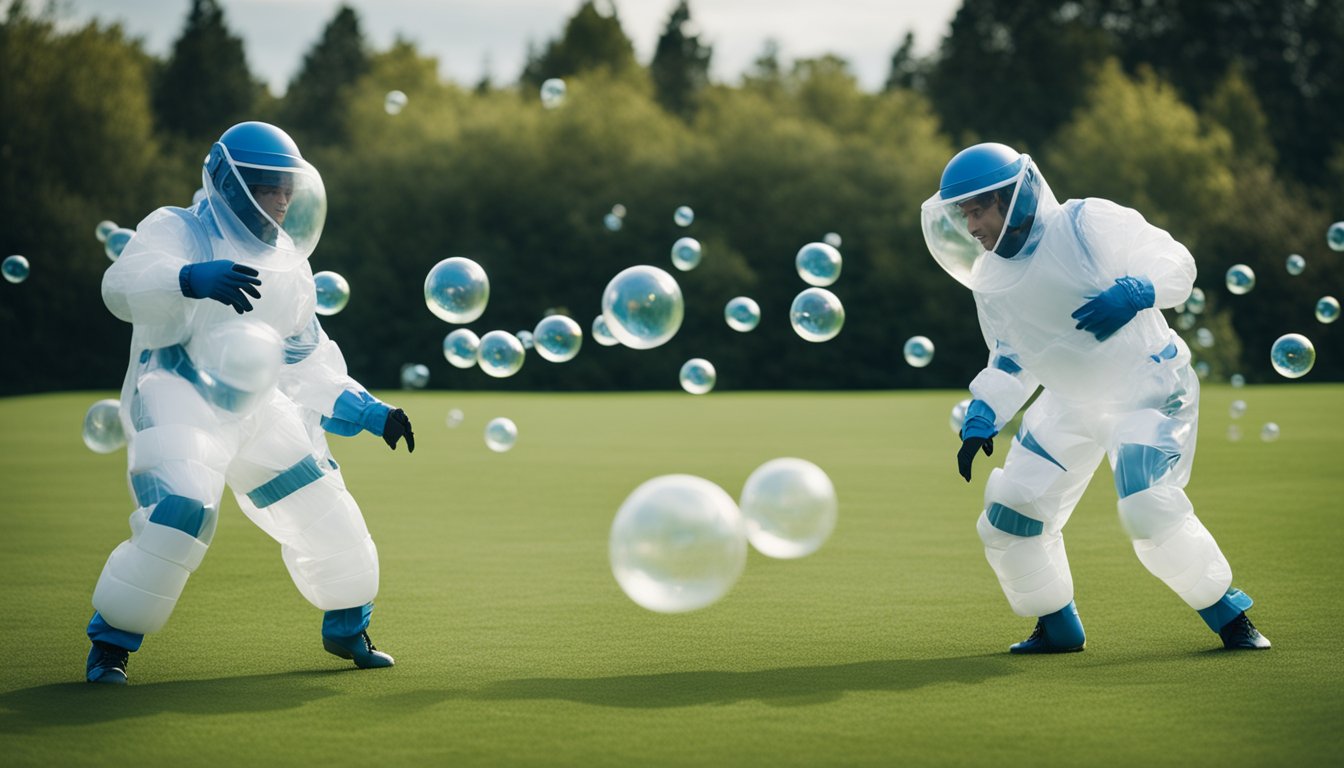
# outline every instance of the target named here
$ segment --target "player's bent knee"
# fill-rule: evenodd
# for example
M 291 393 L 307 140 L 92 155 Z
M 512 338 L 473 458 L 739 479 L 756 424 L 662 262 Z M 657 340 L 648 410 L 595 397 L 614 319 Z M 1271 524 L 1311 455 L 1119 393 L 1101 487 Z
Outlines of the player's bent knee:
M 1123 528 L 1134 541 L 1144 540 L 1164 541 L 1179 530 L 1189 516 L 1193 516 L 1193 506 L 1182 488 L 1170 485 L 1156 485 L 1124 497 L 1119 500 L 1117 507 Z
M 296 548 L 287 546 L 283 548 L 282 555 L 292 579 L 302 595 L 313 605 L 322 610 L 337 610 L 374 601 L 379 585 L 379 570 L 377 550 L 371 538 L 366 538 L 353 547 L 332 555 L 317 557 L 305 554 Z

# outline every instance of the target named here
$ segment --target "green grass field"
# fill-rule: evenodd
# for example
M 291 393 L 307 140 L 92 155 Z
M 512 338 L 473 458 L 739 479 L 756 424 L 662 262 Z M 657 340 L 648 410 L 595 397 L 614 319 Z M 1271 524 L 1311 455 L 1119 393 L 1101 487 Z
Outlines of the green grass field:
M 334 439 L 334 450 L 380 548 L 383 580 L 370 634 L 398 663 L 390 670 L 359 671 L 321 651 L 318 613 L 291 586 L 275 545 L 227 500 L 210 555 L 190 582 L 171 622 L 130 659 L 131 686 L 112 688 L 82 683 L 91 590 L 108 552 L 128 534 L 124 452 L 94 455 L 79 440 L 83 412 L 102 392 L 0 399 L 0 582 L 7 616 L 0 680 L 0 760 L 6 765 L 853 765 L 1337 765 L 1344 751 L 1344 607 L 1338 584 L 1344 514 L 1344 386 L 1299 384 L 1238 390 L 1207 386 L 1191 497 L 1233 565 L 1236 583 L 1258 600 L 1251 616 L 1275 645 L 1269 652 L 1229 654 L 1187 606 L 1141 567 L 1117 521 L 1110 470 L 1102 467 L 1066 531 L 1088 651 L 1060 657 L 1013 657 L 1005 649 L 1032 629 L 1007 609 L 974 530 L 986 474 L 1006 453 L 980 460 L 970 486 L 957 477 L 948 413 L 960 392 L 876 393 L 530 395 L 384 392 L 415 419 L 418 452 L 390 451 L 377 438 Z M 702 611 L 672 616 L 647 613 L 624 596 L 609 571 L 606 536 L 618 505 L 642 481 L 670 472 L 706 476 L 735 496 L 754 467 L 780 455 L 807 458 L 829 472 L 840 497 L 840 523 L 826 546 L 806 559 L 776 562 L 751 552 L 743 579 L 722 601 Z M 496 455 L 482 445 L 483 424 L 498 414 L 514 418 L 521 433 L 514 451 Z M 1228 404 L 1237 396 L 1249 402 L 1240 442 L 1227 440 Z M 1263 444 L 1257 434 L 1267 419 L 1283 427 L 1280 441 Z M 465 424 L 448 430 L 443 417 L 454 406 L 466 412 Z

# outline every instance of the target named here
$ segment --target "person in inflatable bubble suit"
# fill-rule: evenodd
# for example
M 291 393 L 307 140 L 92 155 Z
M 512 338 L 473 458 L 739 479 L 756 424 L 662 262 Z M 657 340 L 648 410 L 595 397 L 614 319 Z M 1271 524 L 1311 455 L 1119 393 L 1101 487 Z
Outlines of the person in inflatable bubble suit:
M 977 528 L 987 557 L 1015 614 L 1038 619 L 1031 636 L 1009 648 L 1014 654 L 1082 651 L 1085 639 L 1061 532 L 1104 455 L 1114 469 L 1120 519 L 1142 564 L 1180 596 L 1231 649 L 1261 649 L 1271 645 L 1245 617 L 1252 598 L 1232 586 L 1231 568 L 1185 494 L 1196 446 L 1199 380 L 1190 367 L 1190 349 L 1168 326 L 1160 310 L 1178 305 L 1190 294 L 1197 269 L 1189 250 L 1133 210 L 1103 199 L 1057 201 L 1032 158 L 1000 143 L 970 146 L 952 158 L 943 172 L 939 190 L 921 206 L 922 229 L 931 254 L 950 275 L 972 290 L 989 355 L 988 364 L 970 383 L 971 398 L 960 435 L 959 472 L 969 483 L 974 457 L 993 452 L 993 439 L 1040 385 L 1044 390 L 1024 415 L 1003 466 L 990 472 Z
M 325 222 L 326 198 L 321 178 L 284 131 L 263 122 L 245 122 L 229 128 L 211 148 L 203 167 L 203 196 L 188 209 L 163 207 L 144 218 L 119 259 L 105 273 L 101 293 L 113 315 L 133 325 L 130 361 L 123 387 L 121 416 L 128 439 L 129 485 L 136 507 L 130 518 L 131 536 L 110 553 L 94 591 L 86 680 L 101 683 L 125 684 L 128 654 L 167 622 L 190 574 L 199 566 L 214 535 L 224 485 L 229 485 L 245 515 L 281 544 L 282 559 L 301 594 L 324 613 L 321 632 L 324 649 L 363 668 L 392 666 L 393 658 L 373 646 L 366 631 L 379 581 L 378 550 L 328 448 L 323 431 L 350 437 L 364 430 L 384 439 L 393 450 L 404 436 L 408 451 L 415 449 L 412 427 L 404 412 L 377 400 L 349 375 L 340 349 L 323 331 L 315 313 L 315 288 L 309 261 Z

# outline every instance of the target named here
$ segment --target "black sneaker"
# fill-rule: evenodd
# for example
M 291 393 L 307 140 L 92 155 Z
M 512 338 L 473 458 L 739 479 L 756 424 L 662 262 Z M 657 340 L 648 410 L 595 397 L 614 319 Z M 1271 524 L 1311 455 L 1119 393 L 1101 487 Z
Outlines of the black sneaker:
M 122 685 L 127 683 L 127 665 L 129 653 L 126 649 L 106 643 L 94 641 L 86 663 L 86 680 L 91 683 Z
M 1243 611 L 1235 618 L 1220 629 L 1219 633 L 1226 650 L 1236 650 L 1240 649 L 1257 650 L 1267 649 L 1271 647 L 1270 641 L 1261 634 L 1249 620 Z
M 378 650 L 372 643 L 366 630 L 357 635 L 344 638 L 323 637 L 323 646 L 326 651 L 341 658 L 353 660 L 358 668 L 363 669 L 389 667 L 394 665 L 394 659 L 388 654 Z

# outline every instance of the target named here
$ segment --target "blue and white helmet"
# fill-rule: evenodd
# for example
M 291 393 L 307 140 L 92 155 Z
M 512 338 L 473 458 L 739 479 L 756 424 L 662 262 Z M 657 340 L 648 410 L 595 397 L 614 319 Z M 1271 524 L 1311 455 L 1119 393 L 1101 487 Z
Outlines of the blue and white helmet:
M 203 184 L 209 209 L 222 235 L 237 249 L 241 261 L 263 269 L 286 270 L 306 260 L 317 246 L 325 221 L 327 203 L 324 185 L 318 171 L 303 159 L 296 144 L 283 130 L 264 122 L 244 122 L 229 128 L 212 147 L 203 167 Z
M 921 208 L 921 223 L 927 246 L 940 265 L 957 280 L 971 288 L 973 269 L 978 259 L 989 251 L 1007 259 L 1030 254 L 1040 236 L 1040 228 L 1035 226 L 1042 202 L 1053 198 L 1031 157 L 999 143 L 982 143 L 964 149 L 951 159 L 942 174 L 939 191 L 924 202 Z M 985 217 L 996 224 L 1001 216 L 1003 223 L 992 232 L 983 230 Z M 989 210 L 993 214 L 982 218 L 979 214 Z

